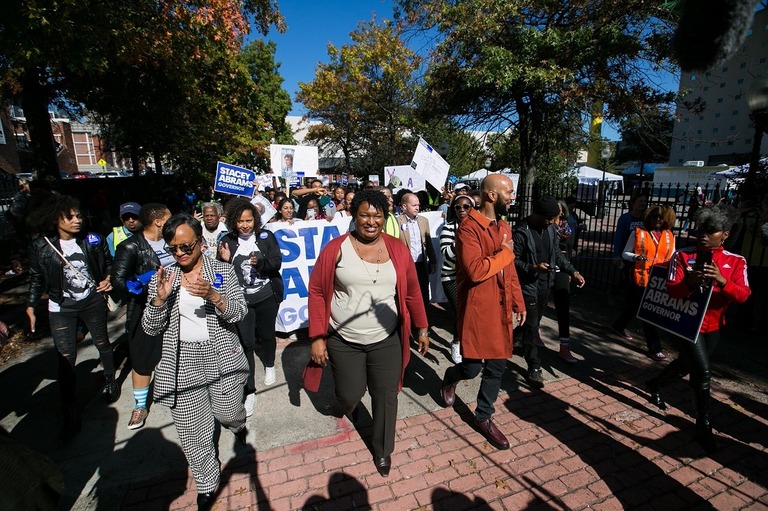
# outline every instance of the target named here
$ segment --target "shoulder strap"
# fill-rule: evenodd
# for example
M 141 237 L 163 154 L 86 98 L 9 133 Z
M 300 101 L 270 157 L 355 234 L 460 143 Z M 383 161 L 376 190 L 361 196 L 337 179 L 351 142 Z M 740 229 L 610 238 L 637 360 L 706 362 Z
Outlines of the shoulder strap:
M 90 278 L 84 275 L 76 268 L 71 263 L 51 242 L 48 237 L 44 236 L 43 237 L 47 243 L 61 259 L 65 264 L 81 278 L 87 281 L 90 285 L 97 286 L 95 282 Z

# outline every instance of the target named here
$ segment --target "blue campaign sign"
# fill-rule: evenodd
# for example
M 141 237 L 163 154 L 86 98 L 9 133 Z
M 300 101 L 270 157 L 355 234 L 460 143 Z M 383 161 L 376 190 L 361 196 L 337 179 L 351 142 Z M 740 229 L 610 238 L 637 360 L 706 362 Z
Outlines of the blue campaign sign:
M 216 175 L 214 185 L 214 191 L 229 194 L 243 196 L 250 198 L 253 197 L 256 185 L 254 183 L 256 175 L 252 170 L 221 162 L 217 163 Z
M 660 328 L 694 343 L 696 342 L 712 292 L 711 284 L 702 291 L 695 291 L 687 298 L 673 298 L 668 295 L 666 287 L 667 277 L 667 268 L 660 266 L 654 266 L 651 270 L 649 283 L 644 291 L 638 312 L 637 317 Z
M 304 172 L 293 172 L 293 173 L 289 179 L 288 186 L 293 187 L 297 187 L 302 185 L 305 174 Z
M 348 184 L 348 173 L 346 172 L 342 172 L 341 185 L 346 187 Z

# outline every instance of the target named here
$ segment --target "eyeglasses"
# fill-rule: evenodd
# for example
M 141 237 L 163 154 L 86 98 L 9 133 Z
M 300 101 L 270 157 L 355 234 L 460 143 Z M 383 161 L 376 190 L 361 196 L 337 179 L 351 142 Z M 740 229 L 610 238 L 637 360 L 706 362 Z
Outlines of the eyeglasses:
M 453 206 L 455 210 L 466 210 L 464 211 L 471 209 L 472 206 L 468 204 L 457 204 Z
M 165 251 L 175 257 L 179 248 L 184 254 L 188 255 L 193 252 L 194 248 L 200 240 L 199 238 L 190 244 L 170 245 L 166 245 L 164 248 Z

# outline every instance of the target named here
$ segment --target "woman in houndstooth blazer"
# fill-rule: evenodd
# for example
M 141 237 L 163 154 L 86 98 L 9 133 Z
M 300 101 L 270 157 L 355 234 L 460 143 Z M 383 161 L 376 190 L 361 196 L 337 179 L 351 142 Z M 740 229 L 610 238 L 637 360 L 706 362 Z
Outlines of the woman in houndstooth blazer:
M 199 509 L 208 509 L 214 500 L 214 494 L 220 478 L 220 467 L 214 443 L 214 421 L 231 430 L 243 444 L 247 434 L 245 424 L 246 417 L 243 403 L 243 388 L 248 372 L 248 365 L 234 326 L 245 317 L 247 308 L 243 293 L 231 265 L 202 256 L 202 225 L 190 215 L 180 214 L 170 218 L 163 228 L 163 237 L 167 245 L 166 249 L 177 261 L 167 268 L 159 268 L 149 285 L 148 302 L 141 322 L 148 335 L 163 335 L 162 357 L 156 369 L 154 393 L 156 401 L 170 408 L 182 447 L 196 481 Z

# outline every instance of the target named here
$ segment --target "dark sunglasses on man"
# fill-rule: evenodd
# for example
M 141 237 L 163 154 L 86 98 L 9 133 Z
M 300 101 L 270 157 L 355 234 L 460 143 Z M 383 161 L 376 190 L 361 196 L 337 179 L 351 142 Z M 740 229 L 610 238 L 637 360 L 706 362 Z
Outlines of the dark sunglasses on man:
M 199 238 L 190 244 L 171 245 L 167 245 L 163 248 L 166 252 L 175 257 L 177 254 L 177 250 L 181 250 L 184 254 L 188 255 L 192 253 L 195 247 L 201 239 Z

